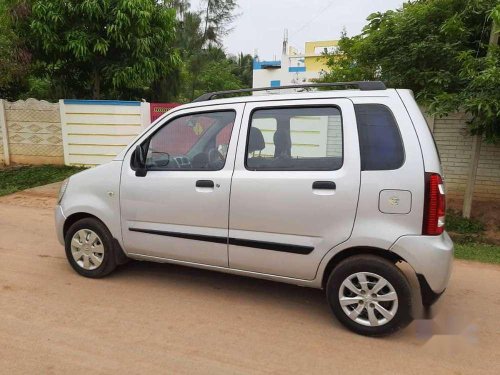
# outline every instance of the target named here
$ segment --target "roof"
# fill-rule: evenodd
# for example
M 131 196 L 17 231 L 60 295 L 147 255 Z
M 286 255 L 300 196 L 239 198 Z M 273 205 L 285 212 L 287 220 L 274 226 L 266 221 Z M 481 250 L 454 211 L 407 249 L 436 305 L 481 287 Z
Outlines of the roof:
M 207 107 L 211 106 L 227 104 L 250 103 L 266 102 L 271 101 L 301 100 L 308 99 L 350 98 L 355 97 L 386 97 L 391 96 L 395 93 L 396 89 L 388 89 L 384 91 L 370 91 L 348 90 L 338 90 L 314 92 L 283 94 L 261 95 L 216 99 L 208 101 L 192 102 L 175 108 L 172 110 Z
M 235 90 L 205 94 L 195 100 L 191 103 L 180 106 L 178 109 L 185 108 L 192 108 L 216 105 L 257 102 L 270 101 L 298 100 L 305 99 L 318 99 L 356 97 L 385 97 L 393 95 L 395 89 L 386 89 L 382 82 L 372 81 L 366 82 L 355 82 L 341 83 L 321 84 L 301 85 L 251 89 Z M 327 86 L 357 86 L 362 89 L 352 89 L 338 90 L 297 92 L 281 94 L 272 93 L 284 89 L 297 88 L 324 87 Z M 214 99 L 218 96 L 231 95 L 237 95 L 243 93 L 249 93 L 256 91 L 265 91 L 268 95 L 235 96 L 227 98 Z
M 153 124 L 168 115 L 182 110 L 197 109 L 209 109 L 213 106 L 231 104 L 239 104 L 250 103 L 287 101 L 294 100 L 321 99 L 346 98 L 385 98 L 399 96 L 399 91 L 411 91 L 407 90 L 385 89 L 387 90 L 372 90 L 368 91 L 354 90 L 341 90 L 321 91 L 279 94 L 246 96 L 242 96 L 204 101 L 193 102 L 176 107 L 171 110 L 157 119 Z
M 213 92 L 206 93 L 195 99 L 194 102 L 213 100 L 213 98 L 230 95 L 237 95 L 242 93 L 261 92 L 265 91 L 266 92 L 287 89 L 298 89 L 307 90 L 313 88 L 350 87 L 354 87 L 362 91 L 381 90 L 386 90 L 386 87 L 384 83 L 380 81 L 352 81 L 348 82 L 333 82 L 323 83 L 303 84 L 299 84 L 283 86 L 259 87 L 257 88 L 246 88 L 242 89 Z

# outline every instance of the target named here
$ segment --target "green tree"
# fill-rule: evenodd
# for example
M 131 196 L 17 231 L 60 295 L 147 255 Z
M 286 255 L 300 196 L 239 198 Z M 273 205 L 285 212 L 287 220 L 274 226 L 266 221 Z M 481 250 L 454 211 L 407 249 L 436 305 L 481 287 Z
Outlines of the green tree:
M 233 73 L 239 78 L 242 83 L 243 87 L 247 87 L 248 88 L 252 87 L 253 81 L 252 83 L 253 77 L 253 57 L 250 55 L 241 53 L 236 56 L 230 56 L 229 58 L 233 66 Z
M 461 65 L 459 72 L 459 78 L 463 82 L 464 88 L 458 91 L 449 93 L 445 92 L 437 95 L 431 102 L 431 111 L 436 114 L 443 115 L 461 108 L 473 116 L 468 123 L 471 134 L 483 134 L 486 140 L 493 143 L 500 142 L 500 48 L 499 43 L 500 7 L 499 3 L 491 14 L 492 23 L 488 48 L 486 56 L 480 56 L 472 51 L 462 51 L 457 58 Z
M 497 0 L 418 0 L 404 4 L 400 10 L 371 14 L 362 34 L 349 38 L 344 34 L 341 38 L 338 51 L 329 58 L 329 70 L 321 80 L 326 81 L 340 81 L 347 80 L 380 79 L 392 87 L 401 87 L 413 89 L 420 103 L 429 105 L 433 113 L 442 114 L 462 109 L 471 114 L 473 118 L 469 125 L 472 133 L 485 134 L 489 141 L 497 141 L 499 136 L 500 98 L 499 72 L 500 66 L 498 47 L 488 45 L 490 32 L 494 21 L 500 19 L 500 7 Z
M 236 17 L 234 12 L 237 6 L 236 0 L 205 0 L 204 29 L 203 36 L 204 42 L 208 42 L 210 45 L 214 43 L 221 46 L 222 42 L 221 38 L 227 34 L 230 30 L 230 25 Z
M 31 12 L 15 20 L 15 28 L 33 57 L 36 70 L 40 76 L 50 76 L 54 84 L 62 89 L 60 94 L 65 97 L 73 96 L 99 98 L 103 97 L 138 98 L 147 93 L 151 84 L 160 77 L 168 75 L 179 63 L 178 53 L 173 47 L 175 36 L 176 17 L 174 9 L 152 0 L 32 0 L 31 5 Z
M 203 49 L 196 54 L 192 55 L 185 65 L 182 74 L 182 80 L 184 83 L 184 90 L 181 90 L 180 97 L 180 101 L 189 101 L 207 92 L 216 91 L 232 90 L 245 87 L 245 85 L 240 77 L 237 63 L 232 59 L 227 57 L 224 51 L 218 47 L 209 47 Z
M 23 16 L 24 13 L 28 12 L 28 8 L 22 4 L 13 9 L 13 1 L 0 1 L 0 93 L 0 97 L 5 99 L 16 100 L 21 96 L 23 92 L 28 90 L 29 84 L 27 77 L 29 73 L 31 57 L 29 53 L 20 46 L 20 41 L 12 26 L 12 18 Z
M 341 34 L 337 49 L 328 56 L 327 64 L 328 70 L 319 81 L 328 82 L 339 82 L 363 80 L 369 80 L 380 79 L 377 67 L 377 62 L 368 60 L 361 63 L 358 60 L 358 47 L 361 43 L 361 36 L 356 36 L 351 38 L 347 37 L 345 29 Z
M 188 0 L 173 0 L 173 3 L 178 10 L 179 18 L 179 28 L 177 33 L 176 46 L 180 51 L 183 63 L 179 71 L 178 100 L 182 102 L 189 101 L 207 91 L 242 88 L 245 84 L 240 77 L 240 73 L 243 74 L 243 70 L 239 70 L 236 61 L 227 57 L 221 46 L 221 38 L 230 30 L 230 24 L 234 19 L 234 12 L 236 5 L 236 0 L 206 0 L 204 11 L 200 12 L 191 11 Z M 220 77 L 224 77 L 226 84 Z
M 152 101 L 190 101 L 202 92 L 250 86 L 252 77 L 252 59 L 248 54 L 229 58 L 222 48 L 221 39 L 230 29 L 236 6 L 236 0 L 205 0 L 203 11 L 197 12 L 191 10 L 189 0 L 0 0 L 0 46 L 2 50 L 0 57 L 0 91 L 3 97 L 16 98 L 31 96 L 47 99 L 57 99 L 63 97 L 136 99 L 145 98 Z
M 230 90 L 238 89 L 243 87 L 241 80 L 233 73 L 231 72 L 232 68 L 232 64 L 230 60 L 226 59 L 219 60 L 215 60 L 208 63 L 204 68 L 199 77 L 199 88 L 195 93 L 195 97 L 207 92 Z

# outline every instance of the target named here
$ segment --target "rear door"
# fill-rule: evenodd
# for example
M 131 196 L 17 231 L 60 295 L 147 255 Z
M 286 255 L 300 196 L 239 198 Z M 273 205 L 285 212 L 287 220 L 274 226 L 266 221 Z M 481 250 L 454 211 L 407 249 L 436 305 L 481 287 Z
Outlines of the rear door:
M 354 109 L 351 101 L 347 99 L 322 99 L 318 100 L 300 100 L 259 103 L 247 103 L 243 117 L 231 189 L 229 232 L 229 267 L 237 269 L 301 279 L 312 280 L 315 276 L 319 262 L 328 250 L 349 238 L 354 224 L 360 181 L 360 166 L 358 141 Z

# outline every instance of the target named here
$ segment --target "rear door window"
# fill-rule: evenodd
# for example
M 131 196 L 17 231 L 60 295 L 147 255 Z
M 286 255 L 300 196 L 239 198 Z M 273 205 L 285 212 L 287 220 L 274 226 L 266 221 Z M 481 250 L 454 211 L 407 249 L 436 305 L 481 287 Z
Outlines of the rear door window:
M 405 156 L 403 144 L 398 126 L 392 113 L 386 105 L 378 104 L 356 104 L 354 107 L 356 115 L 361 157 L 361 170 L 392 170 L 400 168 L 404 162 Z
M 335 170 L 340 169 L 343 163 L 342 124 L 339 108 L 333 107 L 289 107 L 285 108 L 259 109 L 253 112 L 248 137 L 246 167 L 250 170 L 298 171 L 323 170 Z

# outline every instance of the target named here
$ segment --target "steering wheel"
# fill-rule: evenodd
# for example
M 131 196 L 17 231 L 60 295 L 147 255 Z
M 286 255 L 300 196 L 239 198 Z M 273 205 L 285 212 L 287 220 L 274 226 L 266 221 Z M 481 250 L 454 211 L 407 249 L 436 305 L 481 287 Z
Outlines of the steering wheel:
M 208 155 L 209 163 L 211 164 L 219 161 L 223 162 L 225 161 L 224 157 L 217 149 L 213 148 L 209 151 Z

